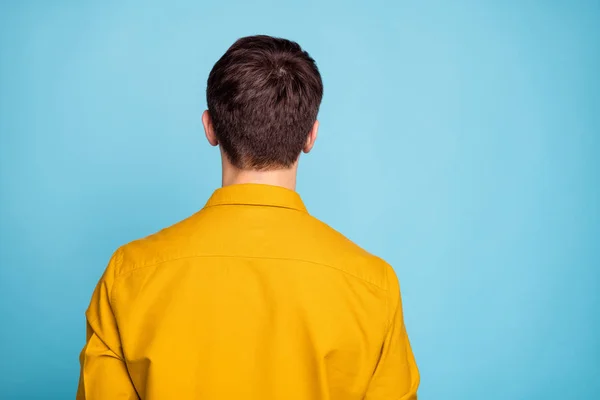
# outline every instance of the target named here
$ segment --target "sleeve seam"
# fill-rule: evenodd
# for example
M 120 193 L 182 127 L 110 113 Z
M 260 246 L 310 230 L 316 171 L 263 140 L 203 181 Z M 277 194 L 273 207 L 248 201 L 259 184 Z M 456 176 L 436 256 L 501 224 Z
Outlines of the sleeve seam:
M 115 306 L 116 302 L 115 300 L 116 294 L 115 286 L 120 275 L 119 270 L 121 266 L 123 257 L 123 252 L 121 247 L 115 253 L 114 260 L 114 264 L 113 279 L 111 287 L 108 289 L 110 290 L 109 295 L 111 309 L 116 318 Z
M 385 284 L 386 291 L 385 296 L 385 302 L 386 316 L 384 330 L 385 335 L 387 335 L 387 333 L 391 326 L 390 305 L 390 301 L 389 297 L 390 293 L 389 286 L 390 286 L 389 282 L 388 273 L 388 266 L 384 264 Z

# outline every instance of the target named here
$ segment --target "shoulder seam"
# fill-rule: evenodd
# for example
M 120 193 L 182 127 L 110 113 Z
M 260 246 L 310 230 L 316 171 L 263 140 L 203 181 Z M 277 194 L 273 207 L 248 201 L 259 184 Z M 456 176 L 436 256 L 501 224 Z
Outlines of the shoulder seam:
M 114 278 L 117 279 L 125 277 L 131 273 L 146 268 L 155 267 L 168 262 L 176 261 L 185 259 L 202 258 L 231 258 L 254 259 L 275 260 L 294 261 L 318 265 L 330 268 L 353 277 L 362 281 L 370 284 L 385 292 L 388 292 L 387 284 L 385 288 L 374 282 L 337 267 L 327 264 L 313 261 L 294 258 L 274 257 L 248 256 L 222 255 L 216 254 L 209 255 L 196 255 L 173 258 L 168 259 L 145 265 L 137 266 L 127 271 L 122 272 Z

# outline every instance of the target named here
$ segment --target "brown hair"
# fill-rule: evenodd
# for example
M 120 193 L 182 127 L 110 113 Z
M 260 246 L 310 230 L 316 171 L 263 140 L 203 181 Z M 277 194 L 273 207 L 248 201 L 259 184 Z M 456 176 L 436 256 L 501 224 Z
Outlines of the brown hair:
M 323 86 L 320 74 L 314 60 L 294 41 L 262 35 L 245 37 L 237 40 L 215 64 L 209 75 L 207 85 L 207 101 L 216 136 L 226 155 L 232 163 L 239 168 L 260 170 L 290 167 L 299 156 L 317 116 L 323 93 Z

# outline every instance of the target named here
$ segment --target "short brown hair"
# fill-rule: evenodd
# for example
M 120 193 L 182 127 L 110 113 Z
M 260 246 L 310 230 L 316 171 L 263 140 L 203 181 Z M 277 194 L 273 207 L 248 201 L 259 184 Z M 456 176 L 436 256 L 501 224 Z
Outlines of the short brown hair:
M 290 167 L 300 154 L 317 116 L 323 93 L 323 86 L 321 76 L 313 58 L 294 41 L 262 35 L 245 37 L 237 40 L 216 63 L 209 74 L 207 85 L 207 101 L 216 136 L 226 155 L 232 163 L 239 168 L 264 170 Z

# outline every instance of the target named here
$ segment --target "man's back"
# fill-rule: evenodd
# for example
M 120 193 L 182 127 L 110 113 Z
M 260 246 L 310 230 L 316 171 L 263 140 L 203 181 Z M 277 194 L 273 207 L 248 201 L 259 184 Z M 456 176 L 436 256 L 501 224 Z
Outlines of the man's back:
M 88 343 L 82 352 L 82 376 L 78 394 L 79 398 L 206 399 L 283 399 L 290 400 L 411 399 L 415 398 L 419 378 L 404 326 L 397 280 L 393 270 L 383 261 L 364 251 L 337 232 L 310 216 L 296 192 L 281 187 L 253 184 L 226 186 L 216 191 L 203 210 L 183 221 L 150 237 L 130 243 L 117 251 L 95 292 L 88 313 Z
M 80 400 L 161 399 L 229 399 L 292 400 L 415 399 L 419 377 L 404 325 L 398 282 L 394 272 L 385 262 L 365 252 L 338 233 L 310 216 L 295 190 L 299 156 L 312 150 L 317 137 L 319 108 L 323 94 L 323 83 L 315 60 L 294 41 L 261 35 L 239 38 L 214 65 L 207 80 L 207 109 L 201 117 L 207 141 L 221 150 L 222 188 L 216 191 L 205 208 L 193 216 L 150 237 L 130 243 L 116 251 L 94 293 L 87 315 L 87 342 L 81 354 Z

